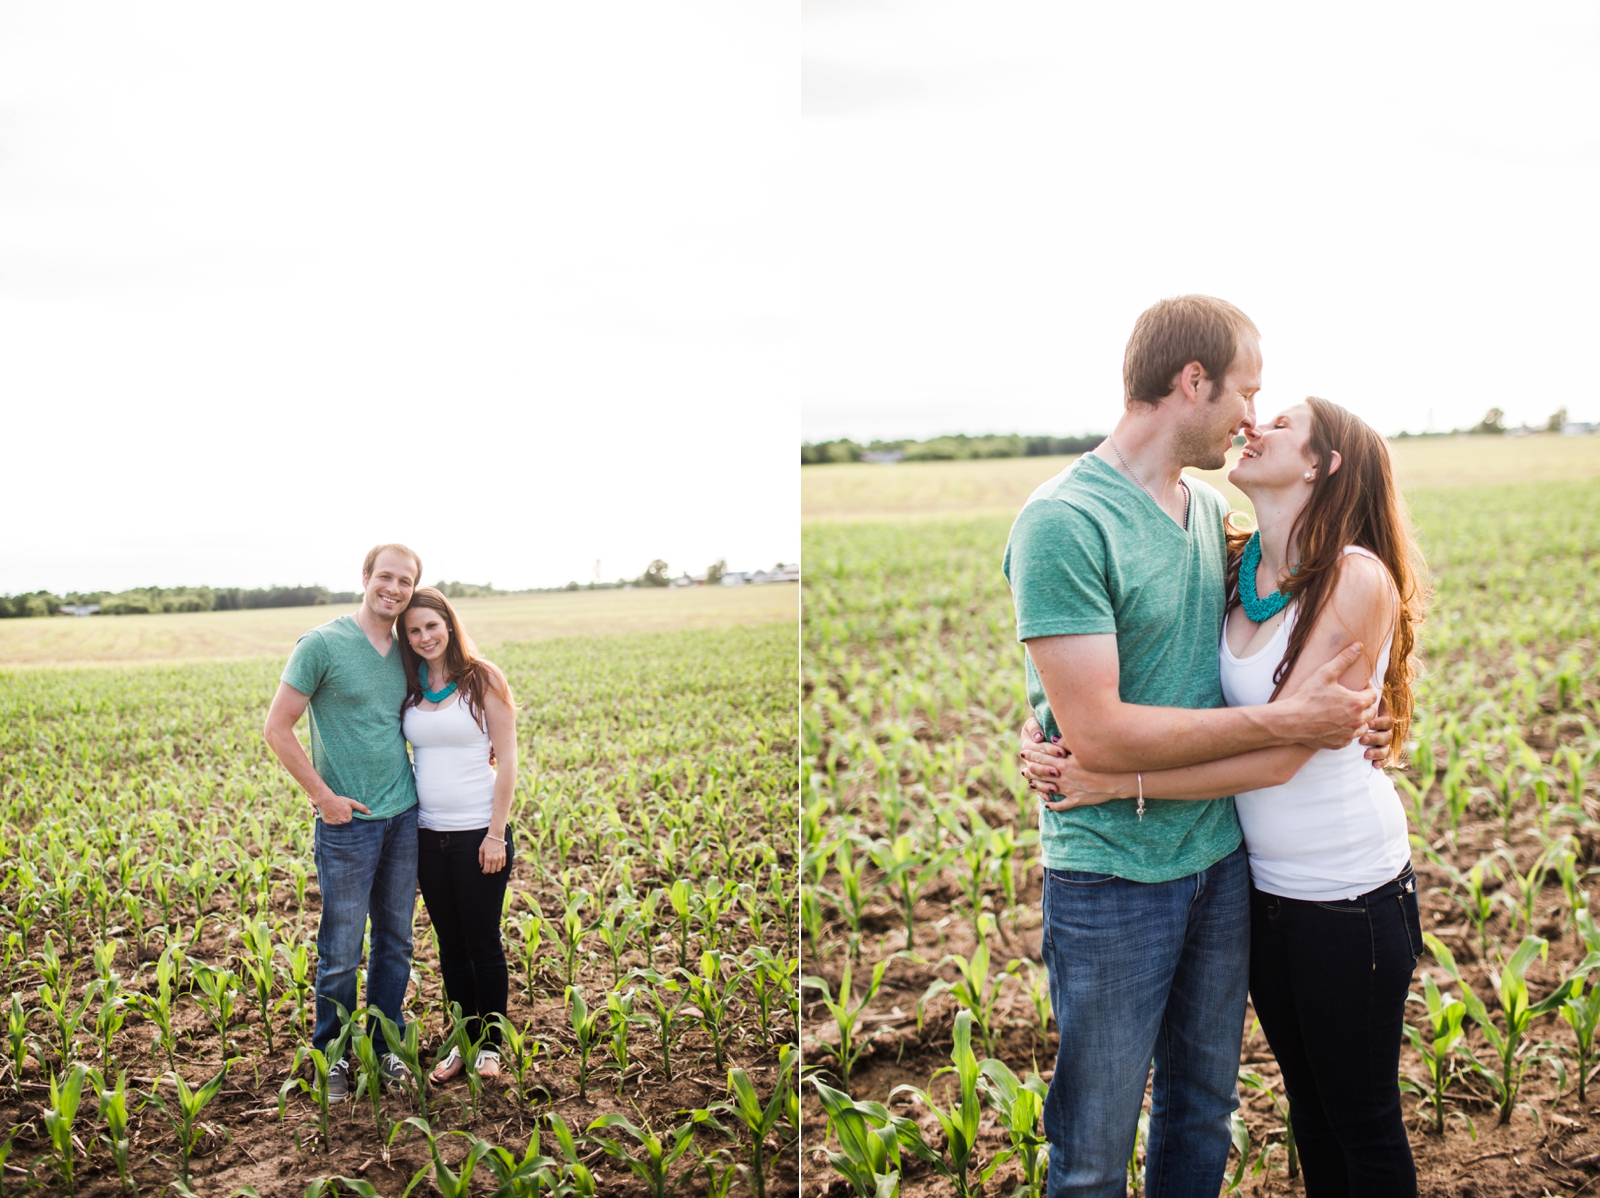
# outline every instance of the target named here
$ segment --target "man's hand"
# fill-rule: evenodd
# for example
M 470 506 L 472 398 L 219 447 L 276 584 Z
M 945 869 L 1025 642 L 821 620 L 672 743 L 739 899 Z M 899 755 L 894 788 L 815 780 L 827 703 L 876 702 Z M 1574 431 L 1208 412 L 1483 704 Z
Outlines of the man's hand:
M 1358 691 L 1346 687 L 1337 680 L 1361 657 L 1362 645 L 1357 641 L 1348 646 L 1314 673 L 1297 693 L 1281 702 L 1282 714 L 1289 719 L 1288 730 L 1295 743 L 1314 749 L 1338 749 L 1367 732 L 1377 715 L 1381 694 L 1369 685 Z
M 324 799 L 312 799 L 313 805 L 318 811 L 323 823 L 330 825 L 340 825 L 350 822 L 355 811 L 370 815 L 370 810 L 367 806 L 346 797 L 334 794 L 330 791 Z
M 1030 715 L 1021 732 L 1019 757 L 1021 764 L 1021 771 L 1031 790 L 1046 794 L 1059 793 L 1054 781 L 1058 776 L 1057 764 L 1070 754 L 1064 746 L 1046 739 L 1036 718 Z

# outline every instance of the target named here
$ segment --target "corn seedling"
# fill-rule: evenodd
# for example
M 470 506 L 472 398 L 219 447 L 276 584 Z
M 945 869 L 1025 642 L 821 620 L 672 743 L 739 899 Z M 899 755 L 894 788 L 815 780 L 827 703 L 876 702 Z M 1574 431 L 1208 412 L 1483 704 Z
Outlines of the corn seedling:
M 324 1153 L 331 1152 L 329 1074 L 333 1064 L 343 1060 L 355 1030 L 355 1022 L 341 1006 L 339 1012 L 343 1022 L 342 1030 L 336 1039 L 329 1044 L 326 1053 L 310 1045 L 303 1045 L 297 1048 L 290 1069 L 290 1076 L 279 1089 L 278 1117 L 281 1121 L 285 1113 L 290 1092 L 297 1089 L 312 1096 L 318 1112 L 318 1129 Z M 307 1061 L 311 1064 L 313 1077 L 310 1082 L 300 1075 L 302 1065 Z
M 377 1018 L 388 1052 L 393 1053 L 403 1064 L 411 1079 L 415 1096 L 422 1116 L 425 1120 L 429 1113 L 429 1088 L 427 1074 L 420 1043 L 421 1020 L 410 1020 L 403 1035 L 395 1022 L 382 1012 L 372 1008 L 369 1013 Z M 348 1024 L 342 1034 L 349 1034 L 350 1030 Z
M 783 997 L 785 1008 L 792 1010 L 797 996 L 793 979 L 800 965 L 799 958 L 784 959 L 775 955 L 762 944 L 753 945 L 744 955 L 752 962 L 745 975 L 749 980 L 757 1005 L 758 1025 L 763 1042 L 770 1042 L 770 1008 L 775 997 Z
M 542 1153 L 540 1132 L 535 1126 L 520 1160 L 504 1147 L 492 1146 L 484 1159 L 499 1185 L 495 1193 L 506 1198 L 538 1198 L 542 1195 L 557 1195 L 561 1189 L 561 1164 L 555 1158 Z
M 849 1183 L 857 1198 L 891 1198 L 898 1194 L 902 1167 L 899 1128 L 904 1121 L 891 1116 L 882 1104 L 874 1102 L 856 1102 L 847 1093 L 828 1087 L 813 1076 L 811 1081 L 828 1116 L 830 1132 L 839 1140 L 841 1152 L 825 1151 L 831 1166 Z
M 1001 1031 L 997 1019 L 997 1006 L 1002 984 L 1020 970 L 1022 962 L 1014 960 L 990 982 L 990 955 L 986 941 L 980 938 L 970 960 L 949 954 L 940 962 L 941 966 L 954 965 L 959 975 L 954 982 L 938 979 L 930 985 L 919 1000 L 917 1007 L 918 1029 L 920 1033 L 927 1001 L 943 993 L 950 993 L 962 1009 L 971 1012 L 981 1046 L 987 1056 L 992 1056 L 997 1049 Z M 993 925 L 993 917 L 985 913 L 979 920 L 980 929 L 986 933 Z
M 906 1091 L 914 1096 L 935 1116 L 945 1137 L 944 1153 L 937 1153 L 927 1146 L 915 1124 L 908 1124 L 915 1134 L 908 1136 L 902 1127 L 902 1144 L 953 1184 L 956 1198 L 972 1198 L 1011 1154 L 1005 1149 L 980 1171 L 975 1187 L 969 1176 L 976 1164 L 976 1143 L 979 1129 L 980 1109 L 977 1086 L 981 1068 L 971 1048 L 972 1013 L 964 1009 L 957 1014 L 953 1033 L 952 1066 L 936 1071 L 934 1078 L 945 1072 L 954 1073 L 957 1083 L 957 1101 L 947 1110 L 941 1108 L 929 1092 L 921 1088 L 905 1085 L 895 1087 L 890 1096 Z
M 652 969 L 633 970 L 630 976 L 650 984 L 644 992 L 650 1000 L 655 1012 L 654 1018 L 649 1020 L 654 1024 L 661 1052 L 664 1078 L 669 1084 L 672 1080 L 671 1049 L 673 1044 L 681 1034 L 681 1025 L 685 1020 L 679 1015 L 688 1000 L 678 983 Z
M 131 1182 L 129 1157 L 130 1145 L 128 1094 L 126 1069 L 117 1074 L 114 1081 L 109 1081 L 107 1073 L 95 1073 L 91 1075 L 97 1102 L 99 1117 L 108 1130 L 99 1139 L 111 1153 L 118 1175 L 120 1185 L 125 1190 L 138 1188 Z
M 236 1004 L 239 996 L 237 976 L 229 969 L 215 967 L 203 962 L 195 962 L 193 972 L 196 988 L 191 991 L 204 1009 L 225 1053 L 229 1050 L 229 1035 L 238 1024 L 235 1015 Z
M 309 1006 L 307 999 L 314 989 L 310 978 L 310 946 L 302 941 L 292 947 L 281 943 L 276 946 L 276 952 L 283 961 L 280 971 L 285 979 L 285 989 L 293 992 L 295 1003 L 295 1014 L 294 1023 L 297 1036 L 303 1040 L 309 1035 L 306 1025 L 306 1017 Z
M 21 1071 L 28 1057 L 29 1038 L 28 1024 L 31 1017 L 37 1011 L 23 1008 L 19 994 L 13 991 L 7 1018 L 8 1056 L 14 1090 L 20 1104 L 22 1093 Z
M 690 1002 L 689 1012 L 701 1025 L 712 1042 L 716 1068 L 720 1071 L 724 1068 L 724 1048 L 729 1010 L 734 993 L 743 975 L 735 962 L 718 951 L 709 949 L 702 952 L 698 974 L 680 969 Z
M 613 990 L 606 997 L 608 1047 L 616 1073 L 616 1090 L 620 1098 L 624 1078 L 630 1065 L 628 1042 L 630 1025 L 643 1020 L 633 1014 L 635 991 L 630 990 L 625 993 Z
M 571 1187 L 571 1193 L 581 1198 L 592 1198 L 595 1193 L 595 1184 L 591 1173 L 580 1159 L 576 1148 L 575 1137 L 561 1115 L 553 1111 L 546 1116 L 552 1134 L 565 1163 L 563 1181 Z
M 543 937 L 544 920 L 538 913 L 521 912 L 516 923 L 519 936 L 518 949 L 524 976 L 525 995 L 529 1001 L 533 1001 L 538 973 L 537 960 Z
M 671 1130 L 665 1139 L 648 1126 L 639 1127 L 617 1112 L 604 1115 L 592 1122 L 587 1129 L 590 1139 L 601 1147 L 606 1154 L 620 1161 L 645 1183 L 652 1198 L 666 1198 L 672 1191 L 669 1171 L 688 1148 L 693 1134 L 701 1122 L 709 1122 L 720 1127 L 707 1111 L 696 1111 L 691 1119 Z M 618 1141 L 591 1134 L 597 1130 L 619 1129 L 637 1142 L 644 1155 L 636 1158 Z
M 1299 1160 L 1292 1121 L 1286 1100 L 1280 1096 L 1272 1084 L 1254 1071 L 1241 1069 L 1238 1074 L 1239 1085 L 1266 1095 L 1271 1102 L 1277 1117 L 1283 1120 L 1285 1127 L 1285 1137 L 1284 1144 L 1287 1157 L 1287 1175 L 1292 1180 L 1299 1176 Z M 1264 1146 L 1258 1161 L 1258 1171 L 1264 1166 L 1266 1150 Z
M 678 967 L 685 970 L 688 964 L 687 947 L 688 936 L 692 913 L 693 887 L 687 879 L 678 878 L 665 893 L 678 922 Z
M 81 1000 L 74 1004 L 66 990 L 59 993 L 48 983 L 41 984 L 39 995 L 44 1010 L 49 1014 L 55 1025 L 60 1057 L 63 1064 L 73 1059 L 75 1055 L 73 1043 L 85 1020 L 89 1008 L 100 988 L 100 983 L 96 981 L 87 985 Z
M 954 857 L 954 848 L 949 848 L 937 853 L 929 853 L 922 849 L 915 838 L 908 834 L 899 834 L 891 840 L 886 839 L 875 842 L 869 851 L 873 862 L 883 875 L 886 883 L 894 888 L 905 932 L 905 950 L 913 948 L 915 927 L 914 914 L 915 904 L 928 884 L 936 879 Z
M 769 1163 L 766 1153 L 766 1141 L 786 1114 L 787 1100 L 791 1092 L 790 1077 L 793 1061 L 792 1054 L 785 1052 L 772 1096 L 765 1105 L 761 1103 L 745 1071 L 738 1068 L 729 1069 L 728 1078 L 730 1100 L 721 1107 L 739 1119 L 752 1136 L 751 1158 L 748 1166 L 740 1169 L 748 1178 L 755 1198 L 765 1198 L 766 1175 Z
M 1574 981 L 1571 993 L 1560 1008 L 1559 1014 L 1574 1030 L 1577 1048 L 1577 1088 L 1580 1104 L 1586 1104 L 1586 1085 L 1594 1054 L 1594 1039 L 1597 1026 L 1600 1022 L 1600 991 L 1591 986 L 1586 995 L 1584 991 L 1584 979 L 1580 977 Z
M 503 1014 L 496 1014 L 493 1018 L 501 1033 L 501 1053 L 507 1063 L 519 1104 L 532 1105 L 534 1091 L 541 1091 L 545 1101 L 552 1097 L 548 1088 L 536 1082 L 530 1086 L 529 1075 L 544 1046 L 533 1038 L 531 1022 L 520 1029 Z
M 583 939 L 594 928 L 584 923 L 584 911 L 590 900 L 586 893 L 579 891 L 566 903 L 560 926 L 564 966 L 564 984 L 569 987 L 573 985 L 577 967 L 576 963 Z
M 1424 975 L 1424 999 L 1430 1026 L 1430 1036 L 1425 1042 L 1422 1030 L 1409 1024 L 1404 1025 L 1404 1032 L 1423 1060 L 1427 1075 L 1426 1085 L 1420 1086 L 1409 1079 L 1402 1079 L 1401 1087 L 1417 1094 L 1432 1111 L 1431 1120 L 1436 1134 L 1443 1134 L 1445 1119 L 1444 1103 L 1446 1091 L 1453 1076 L 1451 1053 L 1463 1035 L 1462 1024 L 1467 1007 L 1458 999 L 1443 999 L 1430 973 Z
M 49 1077 L 49 1104 L 42 1113 L 50 1142 L 55 1154 L 56 1169 L 70 1195 L 75 1193 L 74 1164 L 76 1150 L 72 1130 L 81 1100 L 82 1090 L 88 1071 L 82 1064 L 73 1064 L 61 1078 L 52 1071 Z
M 167 1116 L 177 1134 L 181 1179 L 186 1186 L 191 1185 L 189 1166 L 193 1152 L 208 1129 L 199 1118 L 205 1108 L 216 1096 L 224 1082 L 229 1068 L 239 1058 L 231 1058 L 224 1061 L 219 1073 L 199 1087 L 192 1089 L 176 1071 L 167 1073 L 161 1080 L 171 1082 L 175 1092 L 175 1100 L 171 1106 L 156 1093 L 152 1093 L 151 1099 Z
M 461 1136 L 469 1141 L 470 1149 L 454 1169 L 447 1165 L 439 1149 L 439 1139 L 425 1120 L 413 1116 L 406 1119 L 405 1123 L 420 1130 L 428 1143 L 434 1171 L 434 1183 L 443 1198 L 469 1198 L 471 1182 L 477 1166 L 491 1152 L 492 1146 L 487 1142 L 462 1132 L 447 1133 Z
M 1024 1083 L 1003 1063 L 996 1059 L 987 1059 L 980 1066 L 980 1083 L 997 1113 L 1009 1139 L 1011 1156 L 1018 1161 L 1023 1173 L 1023 1183 L 1014 1193 L 1014 1198 L 1043 1198 L 1045 1175 L 1048 1164 L 1048 1143 L 1043 1133 L 1042 1118 L 1047 1085 L 1037 1074 L 1030 1074 Z
M 579 1072 L 578 1077 L 580 1097 L 586 1097 L 586 1087 L 588 1076 L 589 1058 L 600 1037 L 599 1023 L 601 1011 L 590 1011 L 581 991 L 574 987 L 568 987 L 565 994 L 569 1009 L 570 1025 L 577 1043 L 579 1059 Z
M 1510 914 L 1510 934 L 1515 935 L 1519 924 L 1532 932 L 1536 904 L 1548 873 L 1550 850 L 1540 854 L 1530 866 L 1526 874 L 1519 871 L 1509 849 L 1503 849 L 1498 852 L 1506 864 L 1502 875 L 1508 883 L 1508 888 L 1499 893 Z
M 241 932 L 241 938 L 248 952 L 240 961 L 251 988 L 261 1017 L 262 1031 L 269 1055 L 274 1049 L 272 1025 L 276 1010 L 273 1004 L 273 996 L 275 948 L 270 927 L 264 919 L 252 923 L 247 922 Z
M 155 972 L 157 989 L 154 995 L 137 995 L 136 999 L 143 1014 L 156 1025 L 157 1034 L 152 1043 L 152 1053 L 158 1047 L 165 1051 L 169 1070 L 175 1069 L 176 1038 L 173 1017 L 177 969 L 183 955 L 176 944 L 169 944 L 159 958 Z
M 863 1011 L 878 994 L 890 957 L 874 964 L 869 985 L 860 1002 L 852 1006 L 852 977 L 849 960 L 845 962 L 839 985 L 839 999 L 835 1001 L 826 980 L 818 977 L 805 978 L 801 985 L 821 991 L 825 1005 L 834 1018 L 839 1036 L 838 1045 L 816 1040 L 819 1048 L 834 1058 L 837 1074 L 842 1085 L 848 1090 L 852 1070 L 870 1043 L 870 1037 L 857 1038 L 856 1033 Z
M 1524 1037 L 1533 1018 L 1561 1008 L 1586 970 L 1599 962 L 1591 955 L 1574 977 L 1570 977 L 1537 1004 L 1530 1003 L 1524 973 L 1533 959 L 1547 951 L 1547 941 L 1535 936 L 1526 937 L 1498 974 L 1491 970 L 1491 979 L 1498 989 L 1505 1027 L 1503 1031 L 1495 1025 L 1482 1001 L 1462 978 L 1448 949 L 1430 933 L 1423 933 L 1429 948 L 1447 974 L 1459 985 L 1468 1016 L 1478 1025 L 1498 1058 L 1496 1069 L 1486 1066 L 1467 1050 L 1462 1052 L 1472 1069 L 1489 1083 L 1499 1109 L 1501 1124 L 1508 1123 L 1516 1104 L 1527 1062 L 1521 1051 Z
M 369 1033 L 364 1018 L 365 1012 L 357 1011 L 350 1019 L 351 1040 L 350 1048 L 355 1060 L 355 1078 L 350 1090 L 350 1100 L 357 1103 L 364 1097 L 368 1098 L 379 1140 L 386 1139 L 389 1129 L 382 1108 L 383 1073 L 376 1041 Z

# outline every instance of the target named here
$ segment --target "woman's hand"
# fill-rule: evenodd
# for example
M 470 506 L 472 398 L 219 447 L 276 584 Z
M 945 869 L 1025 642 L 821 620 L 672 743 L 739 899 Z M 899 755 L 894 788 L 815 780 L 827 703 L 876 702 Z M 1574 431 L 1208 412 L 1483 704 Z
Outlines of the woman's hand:
M 487 875 L 496 874 L 504 868 L 507 856 L 503 829 L 499 839 L 492 839 L 493 829 L 481 842 L 478 857 L 482 872 Z
M 1068 750 L 1057 742 L 1047 740 L 1036 718 L 1031 715 L 1021 730 L 1019 756 L 1021 772 L 1031 790 L 1044 794 L 1056 793 L 1057 768 L 1068 755 Z
M 1068 756 L 1056 766 L 1057 776 L 1054 780 L 1055 799 L 1046 799 L 1045 806 L 1054 811 L 1064 811 L 1079 807 L 1090 806 L 1125 797 L 1118 790 L 1119 776 L 1094 773 L 1083 768 L 1076 757 Z

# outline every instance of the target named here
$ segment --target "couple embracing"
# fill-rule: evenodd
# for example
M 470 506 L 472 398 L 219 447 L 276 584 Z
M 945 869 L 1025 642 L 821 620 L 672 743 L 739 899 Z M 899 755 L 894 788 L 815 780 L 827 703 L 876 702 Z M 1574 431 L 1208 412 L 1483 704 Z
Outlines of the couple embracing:
M 446 998 L 462 1007 L 481 1074 L 498 1074 L 498 1016 L 506 1012 L 508 972 L 500 935 L 501 910 L 514 856 L 509 816 L 517 772 L 515 702 L 502 671 L 481 657 L 445 595 L 420 585 L 421 559 L 403 544 L 375 546 L 365 557 L 361 608 L 308 632 L 296 643 L 268 713 L 264 734 L 269 746 L 306 792 L 316 813 L 315 863 L 321 897 L 313 1047 L 326 1052 L 341 1032 L 339 1008 L 355 1012 L 362 941 L 370 918 L 366 1000 L 404 1031 L 403 1006 L 412 966 L 412 923 L 419 884 L 437 940 Z M 331 1062 L 328 1096 L 341 1102 L 349 1092 L 348 1061 Z M 438 1083 L 464 1070 L 454 1046 L 431 1074 Z M 381 1060 L 385 1083 L 406 1076 L 403 1064 L 391 1052 Z M 309 707 L 311 754 L 308 758 L 293 728 Z
M 1257 328 L 1236 306 L 1205 296 L 1182 296 L 1142 313 L 1124 353 L 1125 413 L 1107 441 L 1036 491 L 1015 522 L 1006 553 L 1034 718 L 1023 730 L 1023 771 L 1042 799 L 1043 945 L 1060 1045 L 1045 1110 L 1051 1197 L 1121 1195 L 1147 1079 L 1155 1064 L 1145 1174 L 1150 1198 L 1216 1198 L 1226 1169 L 1247 990 L 1282 1073 L 1309 1197 L 1417 1193 L 1397 1082 L 1404 1002 L 1422 939 L 1404 813 L 1392 783 L 1375 767 L 1394 759 L 1411 714 L 1414 642 L 1424 603 L 1417 553 L 1399 501 L 1386 441 L 1343 407 L 1313 397 L 1262 423 L 1253 411 L 1262 365 Z M 1254 503 L 1256 530 L 1236 526 L 1224 497 L 1182 468 L 1218 469 L 1239 432 L 1246 446 L 1228 478 Z

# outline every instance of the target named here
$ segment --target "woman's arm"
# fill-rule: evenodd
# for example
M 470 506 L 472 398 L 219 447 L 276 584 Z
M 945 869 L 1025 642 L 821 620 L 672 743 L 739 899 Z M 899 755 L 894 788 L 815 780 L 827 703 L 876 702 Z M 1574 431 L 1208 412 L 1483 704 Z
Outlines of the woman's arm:
M 491 819 L 487 834 L 480 846 L 479 858 L 480 867 L 485 874 L 496 874 L 504 867 L 506 859 L 505 832 L 517 777 L 516 711 L 504 696 L 508 693 L 499 670 L 490 665 L 493 674 L 491 685 L 485 689 L 485 713 L 492 750 L 497 762 Z
M 1333 591 L 1279 697 L 1291 695 L 1353 640 L 1365 646 L 1362 655 L 1339 680 L 1352 689 L 1365 686 L 1376 668 L 1376 654 L 1392 632 L 1396 606 L 1395 588 L 1383 564 L 1359 554 L 1344 557 Z M 1142 773 L 1143 795 L 1168 799 L 1211 799 L 1288 782 L 1314 752 L 1298 745 L 1259 750 L 1195 766 Z M 1061 799 L 1045 803 L 1055 811 L 1137 796 L 1141 781 L 1136 773 L 1097 774 L 1083 769 L 1073 756 L 1056 763 Z

